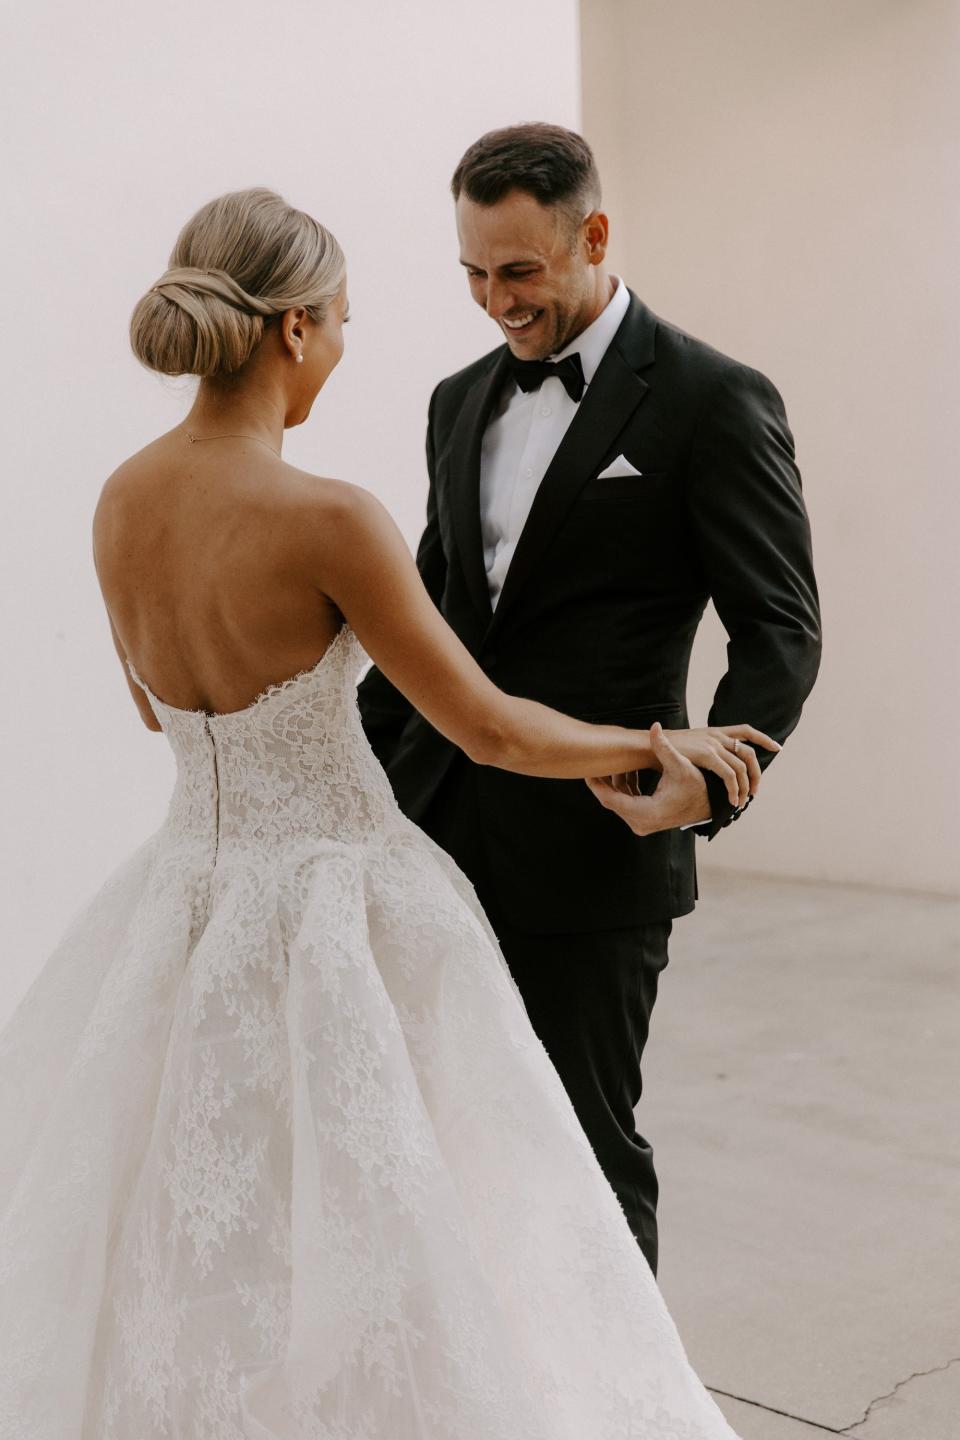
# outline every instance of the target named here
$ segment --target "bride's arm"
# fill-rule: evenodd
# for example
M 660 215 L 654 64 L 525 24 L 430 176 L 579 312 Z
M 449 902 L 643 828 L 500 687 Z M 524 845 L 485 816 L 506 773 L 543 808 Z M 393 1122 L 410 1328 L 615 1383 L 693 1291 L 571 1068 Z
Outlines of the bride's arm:
M 377 667 L 426 719 L 477 763 L 539 777 L 586 778 L 660 767 L 648 731 L 581 722 L 533 701 L 506 694 L 492 683 L 439 613 L 425 589 L 403 537 L 384 507 L 368 492 L 344 484 L 324 507 L 318 584 L 342 612 Z M 728 750 L 718 736 L 705 764 L 724 779 L 733 805 L 739 804 L 752 786 L 746 764 Z

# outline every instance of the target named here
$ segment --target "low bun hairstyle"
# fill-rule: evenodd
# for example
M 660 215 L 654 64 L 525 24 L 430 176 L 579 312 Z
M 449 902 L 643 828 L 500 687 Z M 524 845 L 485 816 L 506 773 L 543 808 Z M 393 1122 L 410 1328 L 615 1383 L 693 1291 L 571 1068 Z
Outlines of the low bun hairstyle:
M 184 226 L 171 253 L 169 268 L 135 306 L 129 327 L 132 350 L 143 365 L 164 374 L 213 378 L 233 375 L 248 361 L 262 340 L 265 323 L 293 307 L 303 306 L 314 321 L 321 324 L 345 277 L 345 259 L 336 238 L 311 216 L 288 205 L 281 196 L 263 187 L 227 193 L 203 206 Z

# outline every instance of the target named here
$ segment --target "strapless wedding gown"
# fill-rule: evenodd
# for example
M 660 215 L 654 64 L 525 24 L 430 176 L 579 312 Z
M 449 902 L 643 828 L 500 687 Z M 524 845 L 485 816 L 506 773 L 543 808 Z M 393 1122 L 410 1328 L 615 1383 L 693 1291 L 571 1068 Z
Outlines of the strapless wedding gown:
M 354 689 L 364 653 L 346 626 L 317 665 L 235 713 L 208 716 L 149 700 L 177 757 L 177 782 L 165 824 L 116 872 L 68 932 L 0 1037 L 0 1432 L 4 1440 L 629 1440 L 730 1440 L 734 1435 L 690 1368 L 655 1283 L 524 1010 L 472 888 L 450 859 L 402 815 L 361 729 Z

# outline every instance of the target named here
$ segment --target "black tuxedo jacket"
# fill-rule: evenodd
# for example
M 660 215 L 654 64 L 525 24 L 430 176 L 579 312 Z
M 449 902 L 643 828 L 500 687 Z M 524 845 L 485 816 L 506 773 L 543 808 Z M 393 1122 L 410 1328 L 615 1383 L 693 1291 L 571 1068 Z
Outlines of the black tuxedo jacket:
M 498 686 L 580 718 L 645 728 L 658 719 L 667 727 L 686 726 L 685 686 L 692 641 L 710 597 L 729 635 L 727 670 L 716 691 L 708 723 L 752 723 L 782 742 L 794 729 L 817 672 L 820 650 L 819 612 L 808 525 L 791 435 L 780 396 L 768 379 L 659 319 L 631 293 L 629 309 L 582 400 L 535 497 L 494 613 L 484 571 L 478 495 L 482 435 L 507 378 L 505 345 L 439 384 L 431 399 L 427 443 L 429 479 L 427 522 L 416 560 L 426 586 L 443 615 Z M 693 831 L 675 830 L 641 838 L 595 800 L 582 781 L 546 780 L 476 766 L 477 820 L 499 913 L 512 925 L 532 932 L 603 930 L 674 917 L 692 910 L 696 896 Z M 459 752 L 418 714 L 375 668 L 359 687 L 363 725 L 406 814 L 419 821 Z M 708 776 L 713 821 L 701 829 L 712 837 L 734 815 L 721 782 Z M 596 478 L 622 452 L 641 476 Z

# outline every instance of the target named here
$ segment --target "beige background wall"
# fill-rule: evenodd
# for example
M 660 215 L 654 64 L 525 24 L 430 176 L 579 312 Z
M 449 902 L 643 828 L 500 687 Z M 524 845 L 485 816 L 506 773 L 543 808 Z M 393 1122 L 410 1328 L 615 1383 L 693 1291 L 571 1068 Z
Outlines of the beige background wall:
M 0 48 L 6 59 L 0 118 L 6 222 L 0 243 L 5 281 L 0 377 L 3 414 L 3 524 L 0 528 L 0 631 L 3 637 L 3 779 L 0 815 L 1 1023 L 74 910 L 163 815 L 173 776 L 168 746 L 139 722 L 110 643 L 90 557 L 90 521 L 101 483 L 121 459 L 182 418 L 190 402 L 191 382 L 164 382 L 135 364 L 126 337 L 133 302 L 163 270 L 179 227 L 203 201 L 229 188 L 267 183 L 332 226 L 347 251 L 352 314 L 345 357 L 303 428 L 287 436 L 284 453 L 297 465 L 367 485 L 389 505 L 413 543 L 422 528 L 426 489 L 423 443 L 429 394 L 436 381 L 497 343 L 492 325 L 471 301 L 458 259 L 449 177 L 465 146 L 487 129 L 540 115 L 575 127 L 579 121 L 577 0 L 484 0 L 481 14 L 466 0 L 422 0 L 401 4 L 293 0 L 268 12 L 258 0 L 172 0 L 162 8 L 102 0 L 75 7 L 40 0 L 0 16 Z
M 942 0 L 582 0 L 583 130 L 597 151 L 614 228 L 614 263 L 655 311 L 771 376 L 786 398 L 812 518 L 824 613 L 825 654 L 821 675 L 803 719 L 748 817 L 700 852 L 704 864 L 795 876 L 957 893 L 960 876 L 960 665 L 960 487 L 956 415 L 960 370 L 960 6 Z M 712 613 L 694 659 L 691 714 L 703 718 L 724 660 L 722 630 Z

